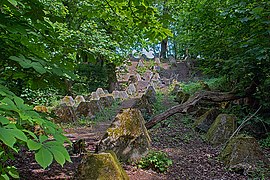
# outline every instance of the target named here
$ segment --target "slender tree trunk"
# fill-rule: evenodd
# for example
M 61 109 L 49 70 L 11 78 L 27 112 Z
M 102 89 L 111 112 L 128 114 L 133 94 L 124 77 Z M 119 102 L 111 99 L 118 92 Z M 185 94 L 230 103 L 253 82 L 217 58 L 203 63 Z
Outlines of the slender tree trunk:
M 168 42 L 168 37 L 166 38 L 165 39 L 161 41 L 161 47 L 160 58 L 162 58 L 166 59 L 167 57 Z
M 116 68 L 115 64 L 111 63 L 110 64 L 106 64 L 106 67 L 108 75 L 108 79 L 107 83 L 108 87 L 108 91 L 110 92 L 114 91 L 117 87 L 117 82 L 116 71 L 115 73 Z

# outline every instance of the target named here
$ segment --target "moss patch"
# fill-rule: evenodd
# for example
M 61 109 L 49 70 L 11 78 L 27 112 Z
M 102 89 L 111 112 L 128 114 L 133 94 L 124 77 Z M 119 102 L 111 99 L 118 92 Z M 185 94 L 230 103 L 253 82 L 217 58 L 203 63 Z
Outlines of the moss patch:
M 140 111 L 136 109 L 132 109 L 123 109 L 122 112 L 117 115 L 109 128 L 108 128 L 106 133 L 97 147 L 97 151 L 100 152 L 108 150 L 114 151 L 119 159 L 123 161 L 134 160 L 140 159 L 141 156 L 146 154 L 150 148 L 150 144 L 151 140 L 146 128 L 144 127 L 145 122 L 142 116 Z
M 129 178 L 125 171 L 124 170 L 121 166 L 115 155 L 111 154 L 114 152 L 112 152 L 108 153 L 92 154 L 87 154 L 84 158 L 81 165 L 79 166 L 78 171 L 76 178 L 76 179 L 83 180 L 109 180 L 107 179 L 114 180 L 128 180 Z
M 220 114 L 215 120 L 213 124 L 211 126 L 206 135 L 206 139 L 212 144 L 216 146 L 224 143 L 227 141 L 235 130 L 236 128 L 236 122 L 235 124 L 236 117 L 233 115 L 224 114 Z
M 260 147 L 255 138 L 249 136 L 243 135 L 239 135 L 236 137 L 231 139 L 221 153 L 219 157 L 224 162 L 227 167 L 233 170 L 239 171 L 240 170 L 246 171 L 251 169 L 259 164 L 263 163 L 263 164 L 267 165 L 268 161 L 264 156 L 260 148 Z

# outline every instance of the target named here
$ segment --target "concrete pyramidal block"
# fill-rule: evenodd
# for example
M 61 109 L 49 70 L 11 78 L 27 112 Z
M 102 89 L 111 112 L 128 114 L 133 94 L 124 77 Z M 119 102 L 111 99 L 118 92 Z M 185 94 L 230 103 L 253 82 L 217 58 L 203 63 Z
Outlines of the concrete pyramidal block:
M 233 115 L 225 114 L 222 114 L 218 115 L 214 122 L 211 126 L 207 132 L 206 137 L 209 142 L 215 146 L 223 144 L 228 140 L 236 129 L 236 117 Z
M 81 102 L 85 102 L 85 98 L 81 95 L 79 95 L 75 97 L 75 106 L 78 106 Z
M 246 135 L 240 134 L 230 140 L 222 151 L 219 157 L 220 157 L 221 162 L 222 160 L 226 166 L 232 171 L 239 172 L 243 172 L 241 173 L 246 174 L 250 172 L 248 171 L 252 171 L 259 167 L 263 167 L 269 168 L 269 161 L 264 155 L 260 147 L 255 138 Z
M 75 102 L 73 98 L 71 97 L 73 96 L 66 96 L 61 100 L 60 104 L 65 104 L 67 106 L 74 106 L 75 104 Z
M 99 93 L 93 92 L 91 94 L 90 100 L 99 100 L 100 96 L 97 94 Z
M 83 158 L 81 163 L 78 167 L 77 173 L 75 177 L 77 177 L 74 179 L 83 180 L 129 180 L 129 178 L 127 174 L 123 168 L 121 166 L 117 158 L 113 152 L 108 152 L 110 153 L 90 154 L 86 154 Z
M 102 111 L 103 107 L 99 100 L 92 100 L 85 102 L 81 102 L 77 108 L 76 110 L 76 114 L 80 117 L 82 116 L 87 117 L 92 117 L 97 113 L 101 111 Z
M 105 95 L 105 93 L 103 89 L 102 88 L 98 88 L 96 91 L 96 93 L 98 96 Z
M 97 152 L 103 152 L 107 150 L 111 150 L 116 153 L 117 157 L 121 160 L 127 162 L 128 160 L 135 161 L 139 159 L 143 156 L 146 155 L 150 147 L 151 140 L 147 130 L 145 126 L 145 122 L 140 111 L 136 109 L 132 109 L 128 108 L 129 109 L 124 109 L 117 115 L 108 129 L 100 142 L 97 147 Z

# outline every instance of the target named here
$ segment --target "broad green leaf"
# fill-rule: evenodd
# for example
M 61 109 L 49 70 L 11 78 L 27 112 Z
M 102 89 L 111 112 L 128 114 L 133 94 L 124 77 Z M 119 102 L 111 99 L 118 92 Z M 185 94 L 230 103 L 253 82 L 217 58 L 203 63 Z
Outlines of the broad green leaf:
M 8 173 L 12 178 L 19 179 L 19 174 L 14 166 L 6 168 L 8 169 Z
M 10 123 L 10 122 L 6 117 L 0 116 L 0 121 L 2 125 L 5 125 Z
M 0 179 L 1 180 L 9 180 L 10 179 L 7 174 L 1 174 Z
M 54 141 L 50 141 L 45 143 L 44 142 L 44 146 L 50 148 L 50 149 L 54 149 L 62 153 L 66 160 L 70 162 L 71 162 L 70 156 L 69 155 L 65 147 L 60 142 Z
M 37 136 L 32 132 L 28 130 L 24 129 L 22 131 L 27 133 L 36 140 L 38 140 Z
M 53 156 L 51 152 L 47 149 L 43 147 L 41 147 L 37 153 L 35 155 L 35 159 L 38 163 L 38 164 L 42 166 L 43 170 L 44 169 L 49 166 L 52 162 L 53 160 Z
M 15 0 L 8 0 L 12 5 L 16 6 L 17 5 L 17 1 Z
M 55 160 L 63 167 L 63 165 L 65 162 L 65 157 L 61 151 L 59 151 L 53 147 L 51 148 L 50 149 L 50 150 L 53 154 Z
M 17 129 L 11 129 L 10 132 L 11 133 L 18 139 L 23 140 L 21 141 L 27 142 L 28 138 L 27 137 L 21 130 Z
M 13 134 L 11 133 L 10 132 L 10 131 L 4 128 L 0 128 L 0 140 L 1 140 L 7 145 L 12 148 L 13 148 L 14 144 L 15 144 L 16 140 Z
M 19 63 L 21 67 L 22 66 L 24 68 L 28 68 L 32 67 L 31 62 L 30 60 L 25 59 L 25 57 L 21 55 L 19 56 L 21 57 L 11 56 L 10 55 L 9 59 L 13 60 Z
M 29 150 L 37 150 L 41 148 L 42 147 L 41 143 L 36 142 L 32 140 L 28 140 L 27 143 L 27 147 L 28 145 Z
M 49 141 L 45 143 L 44 142 L 44 146 L 45 146 L 48 147 L 46 146 L 53 147 L 60 146 L 61 148 L 62 144 L 60 142 L 54 141 Z
M 16 96 L 15 95 L 14 100 L 17 106 L 20 110 L 30 110 L 33 109 L 29 106 L 25 104 L 24 103 L 23 99 L 20 98 Z
M 16 111 L 17 113 L 18 109 L 14 103 L 10 98 L 5 97 L 1 102 L 0 100 L 1 105 L 0 103 L 0 109 L 3 108 L 1 109 L 7 110 Z
M 58 146 L 53 148 L 61 152 L 65 158 L 67 160 L 65 161 L 72 162 L 71 160 L 68 152 L 64 146 Z
M 51 127 L 52 126 L 47 126 L 46 131 L 47 133 L 51 134 L 55 134 L 56 131 L 55 128 Z
M 42 74 L 46 73 L 46 69 L 38 62 L 32 62 L 31 64 L 34 69 L 39 73 Z
M 42 143 L 48 139 L 48 137 L 44 135 L 40 135 L 39 138 L 40 143 Z
M 65 136 L 61 134 L 55 134 L 53 135 L 56 140 L 62 144 L 66 141 L 70 140 Z

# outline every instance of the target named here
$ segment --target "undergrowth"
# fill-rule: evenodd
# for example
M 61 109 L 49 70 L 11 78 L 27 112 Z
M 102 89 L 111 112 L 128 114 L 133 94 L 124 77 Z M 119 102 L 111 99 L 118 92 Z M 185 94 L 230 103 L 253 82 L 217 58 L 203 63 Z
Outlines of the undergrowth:
M 138 167 L 144 169 L 151 169 L 157 172 L 163 173 L 167 171 L 170 165 L 171 166 L 173 163 L 173 161 L 169 158 L 167 154 L 161 151 L 150 151 L 147 156 L 141 159 L 138 164 Z

